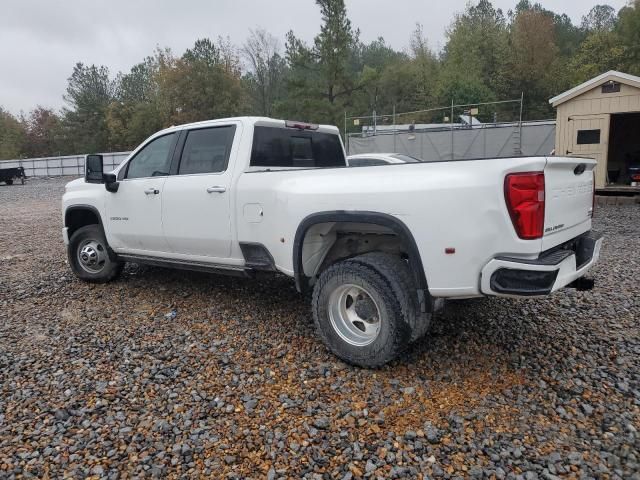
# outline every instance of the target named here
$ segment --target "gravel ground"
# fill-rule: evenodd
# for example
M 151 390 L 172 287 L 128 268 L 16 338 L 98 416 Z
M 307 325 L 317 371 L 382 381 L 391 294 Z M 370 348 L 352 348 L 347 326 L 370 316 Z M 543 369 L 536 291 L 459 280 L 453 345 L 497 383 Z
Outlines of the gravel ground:
M 607 235 L 600 263 L 593 272 L 597 287 L 591 292 L 562 291 L 548 298 L 532 300 L 487 299 L 450 303 L 434 322 L 428 336 L 396 363 L 374 372 L 350 367 L 330 356 L 314 335 L 308 303 L 296 293 L 292 282 L 284 278 L 259 281 L 132 266 L 114 283 L 96 286 L 77 281 L 68 268 L 60 233 L 59 203 L 64 180 L 30 180 L 26 186 L 0 187 L 0 477 L 80 477 L 347 478 L 640 478 L 640 333 L 638 325 L 640 302 L 640 206 L 601 206 L 594 223 Z

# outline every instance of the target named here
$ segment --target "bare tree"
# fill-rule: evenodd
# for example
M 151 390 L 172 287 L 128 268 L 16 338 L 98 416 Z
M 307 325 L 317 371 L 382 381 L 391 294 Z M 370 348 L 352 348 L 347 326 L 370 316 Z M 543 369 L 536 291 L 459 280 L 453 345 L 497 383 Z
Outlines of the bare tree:
M 280 47 L 278 39 L 262 28 L 250 31 L 250 35 L 242 48 L 242 54 L 248 64 L 249 72 L 247 76 L 256 106 L 262 115 L 271 116 L 273 109 L 274 103 L 278 98 L 282 88 L 285 62 L 280 53 Z

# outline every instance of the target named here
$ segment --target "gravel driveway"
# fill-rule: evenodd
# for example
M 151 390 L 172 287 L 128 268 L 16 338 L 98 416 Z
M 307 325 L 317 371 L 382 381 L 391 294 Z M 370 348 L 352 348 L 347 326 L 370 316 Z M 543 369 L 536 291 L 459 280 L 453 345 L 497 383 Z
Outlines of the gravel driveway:
M 330 356 L 314 334 L 308 302 L 298 295 L 289 279 L 247 280 L 129 265 L 120 280 L 107 285 L 89 285 L 75 279 L 68 268 L 61 237 L 60 200 L 65 180 L 31 180 L 24 186 L 0 187 L 0 477 L 79 477 L 346 478 L 640 478 L 640 295 L 640 206 L 600 206 L 595 219 L 596 228 L 607 234 L 600 263 L 592 273 L 597 287 L 591 292 L 562 291 L 542 300 L 487 299 L 450 303 L 433 323 L 429 335 L 399 361 L 377 372 L 353 368 Z

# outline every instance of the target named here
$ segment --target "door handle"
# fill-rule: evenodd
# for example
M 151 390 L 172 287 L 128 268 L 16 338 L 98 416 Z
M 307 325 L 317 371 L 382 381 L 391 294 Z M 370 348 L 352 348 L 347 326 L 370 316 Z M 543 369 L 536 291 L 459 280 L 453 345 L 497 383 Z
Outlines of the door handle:
M 224 193 L 226 190 L 227 189 L 223 186 L 211 186 L 206 189 L 207 193 Z
M 155 194 L 155 195 L 159 194 L 159 190 L 154 188 L 149 188 L 143 191 L 147 195 Z

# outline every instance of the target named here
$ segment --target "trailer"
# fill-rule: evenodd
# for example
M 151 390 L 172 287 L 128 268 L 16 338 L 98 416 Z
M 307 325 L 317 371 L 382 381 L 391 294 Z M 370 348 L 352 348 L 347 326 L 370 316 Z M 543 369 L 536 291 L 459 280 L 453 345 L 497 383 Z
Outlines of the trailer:
M 26 177 L 25 172 L 23 167 L 15 167 L 13 168 L 0 168 L 0 182 L 3 182 L 7 185 L 12 185 L 15 180 L 20 180 L 21 184 L 25 184 Z

